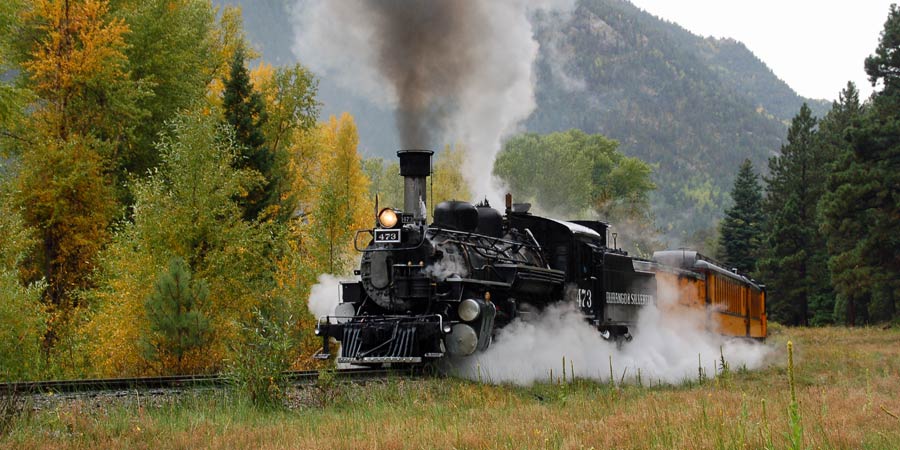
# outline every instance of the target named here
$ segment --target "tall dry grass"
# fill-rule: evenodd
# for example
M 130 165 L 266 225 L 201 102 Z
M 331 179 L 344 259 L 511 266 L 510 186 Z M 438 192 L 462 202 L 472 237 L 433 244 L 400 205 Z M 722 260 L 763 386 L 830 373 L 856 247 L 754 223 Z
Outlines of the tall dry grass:
M 642 385 L 573 380 L 563 361 L 555 381 L 526 388 L 447 379 L 417 381 L 395 380 L 358 385 L 330 386 L 326 402 L 321 399 L 321 388 L 293 392 L 291 409 L 261 410 L 229 393 L 202 394 L 142 405 L 93 405 L 89 402 L 69 403 L 19 419 L 0 441 L 0 446 L 21 448 L 96 447 L 137 448 L 322 448 L 349 449 L 372 448 L 569 448 L 898 448 L 900 439 L 900 330 L 824 328 L 820 329 L 784 329 L 769 341 L 780 350 L 772 366 L 760 371 L 746 371 L 723 364 L 717 374 L 698 374 L 698 379 L 676 386 Z M 792 341 L 793 370 L 789 370 L 787 340 Z

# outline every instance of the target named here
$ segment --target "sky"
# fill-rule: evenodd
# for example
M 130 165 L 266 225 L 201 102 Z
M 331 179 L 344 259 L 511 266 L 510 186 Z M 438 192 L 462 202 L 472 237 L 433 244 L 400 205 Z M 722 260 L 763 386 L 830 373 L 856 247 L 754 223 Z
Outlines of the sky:
M 889 12 L 889 5 L 898 0 L 857 0 L 853 1 L 811 0 L 630 0 L 637 6 L 659 17 L 678 24 L 690 31 L 701 36 L 730 37 L 742 42 L 783 80 L 801 95 L 810 98 L 834 100 L 848 81 L 854 81 L 865 99 L 873 90 L 864 71 L 864 59 L 877 48 L 880 33 Z

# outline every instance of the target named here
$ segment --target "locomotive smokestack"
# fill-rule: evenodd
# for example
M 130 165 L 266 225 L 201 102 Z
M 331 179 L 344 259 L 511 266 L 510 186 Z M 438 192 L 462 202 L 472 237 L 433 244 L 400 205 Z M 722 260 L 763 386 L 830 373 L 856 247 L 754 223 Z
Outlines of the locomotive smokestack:
M 413 215 L 416 221 L 424 221 L 426 217 L 426 210 L 425 206 L 427 198 L 426 185 L 426 177 L 432 174 L 431 159 L 434 151 L 428 150 L 401 150 L 397 152 L 400 162 L 400 175 L 404 177 L 404 213 Z

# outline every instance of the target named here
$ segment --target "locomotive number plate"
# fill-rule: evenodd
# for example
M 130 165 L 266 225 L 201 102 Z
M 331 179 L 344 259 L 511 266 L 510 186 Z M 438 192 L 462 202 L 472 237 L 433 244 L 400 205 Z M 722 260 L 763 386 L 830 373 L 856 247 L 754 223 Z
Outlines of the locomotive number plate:
M 374 242 L 379 243 L 401 243 L 401 230 L 397 229 L 374 229 Z

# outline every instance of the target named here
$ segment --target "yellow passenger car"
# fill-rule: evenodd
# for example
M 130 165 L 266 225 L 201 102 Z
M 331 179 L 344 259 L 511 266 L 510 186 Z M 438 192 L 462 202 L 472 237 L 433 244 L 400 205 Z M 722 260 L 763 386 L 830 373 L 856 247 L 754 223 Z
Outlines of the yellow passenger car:
M 653 258 L 661 304 L 670 311 L 679 308 L 701 309 L 705 314 L 706 322 L 703 324 L 708 330 L 730 336 L 747 337 L 761 339 L 767 336 L 767 329 L 765 308 L 766 296 L 765 287 L 746 276 L 723 268 L 712 260 L 695 251 L 685 250 L 669 250 L 655 253 Z

